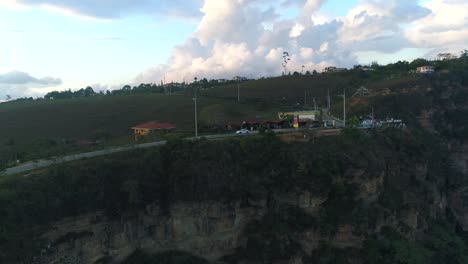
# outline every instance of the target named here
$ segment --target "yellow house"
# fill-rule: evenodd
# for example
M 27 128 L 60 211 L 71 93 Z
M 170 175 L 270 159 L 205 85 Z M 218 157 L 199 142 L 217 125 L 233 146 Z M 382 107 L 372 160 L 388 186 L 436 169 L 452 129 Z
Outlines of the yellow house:
M 134 130 L 135 140 L 137 140 L 141 137 L 157 131 L 163 131 L 172 130 L 176 128 L 176 126 L 172 124 L 168 123 L 149 122 L 147 123 L 141 124 L 131 128 Z

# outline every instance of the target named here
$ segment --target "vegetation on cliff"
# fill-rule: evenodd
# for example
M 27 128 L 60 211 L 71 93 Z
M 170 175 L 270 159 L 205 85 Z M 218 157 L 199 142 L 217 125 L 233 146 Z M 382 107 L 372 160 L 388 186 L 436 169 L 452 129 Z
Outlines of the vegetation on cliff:
M 449 252 L 458 263 L 464 258 L 466 244 L 455 232 L 455 224 L 444 211 L 434 209 L 437 198 L 460 184 L 466 184 L 466 180 L 452 168 L 447 154 L 441 144 L 425 133 L 391 130 L 368 134 L 350 130 L 337 137 L 328 137 L 306 143 L 284 143 L 272 135 L 246 139 L 214 142 L 204 141 L 173 141 L 161 148 L 128 153 L 61 166 L 29 176 L 2 179 L 0 183 L 0 258 L 3 263 L 20 262 L 39 253 L 33 250 L 43 247 L 43 242 L 34 238 L 51 222 L 67 217 L 102 210 L 111 218 L 143 211 L 146 205 L 156 203 L 167 213 L 174 202 L 215 200 L 227 203 L 239 201 L 245 206 L 259 200 L 267 200 L 268 213 L 262 220 L 251 225 L 246 247 L 238 249 L 236 254 L 225 258 L 228 263 L 246 259 L 263 263 L 304 254 L 321 263 L 332 263 L 326 252 L 336 252 L 333 244 L 316 253 L 303 251 L 294 236 L 307 228 L 318 231 L 325 241 L 336 234 L 340 226 L 353 225 L 355 232 L 366 239 L 363 251 L 346 250 L 341 254 L 355 254 L 355 258 L 374 263 L 383 255 L 388 259 L 398 259 L 400 254 L 414 255 L 414 261 L 401 263 L 420 263 L 448 253 L 440 250 L 454 242 L 458 249 Z M 281 203 L 281 195 L 306 192 L 325 199 L 317 215 L 308 215 L 299 208 Z M 418 227 L 409 227 L 402 220 L 404 213 L 416 209 L 419 215 Z M 363 191 L 361 184 L 383 177 L 383 185 L 370 194 Z M 435 221 L 441 221 L 446 232 L 430 233 Z M 385 231 L 388 225 L 391 231 Z

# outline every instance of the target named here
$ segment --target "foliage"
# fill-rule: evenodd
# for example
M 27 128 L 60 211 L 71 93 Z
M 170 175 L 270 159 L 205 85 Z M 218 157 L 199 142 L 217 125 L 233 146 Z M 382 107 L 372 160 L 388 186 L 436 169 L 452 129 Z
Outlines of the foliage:
M 431 251 L 416 243 L 410 242 L 390 227 L 384 227 L 381 232 L 381 233 L 374 236 L 365 241 L 362 252 L 366 259 L 365 263 L 372 264 L 400 263 L 403 264 L 421 264 L 430 262 Z M 441 263 L 452 263 L 450 262 L 438 262 Z
M 143 251 L 137 250 L 130 257 L 125 260 L 122 264 L 209 264 L 210 262 L 199 257 L 193 256 L 189 254 L 184 252 L 174 251 L 170 251 L 161 253 L 154 255 L 145 254 Z
M 143 123 L 151 121 L 167 122 L 175 124 L 179 132 L 186 132 L 193 133 L 194 122 L 193 113 L 193 101 L 189 97 L 154 94 L 139 95 L 79 98 L 65 100 L 37 100 L 29 102 L 13 102 L 0 105 L 0 122 L 3 126 L 0 130 L 0 168 L 14 165 L 17 159 L 21 162 L 73 153 L 91 151 L 93 147 L 79 146 L 76 142 L 80 140 L 95 140 L 100 142 L 94 149 L 109 146 L 134 143 L 131 127 Z M 237 121 L 254 116 L 262 115 L 268 118 L 264 111 L 256 110 L 254 105 L 246 104 L 240 105 L 236 102 L 219 99 L 204 98 L 199 100 L 199 109 L 215 110 L 220 107 L 226 110 L 221 113 L 213 113 L 208 116 L 209 121 Z M 205 126 L 200 125 L 200 133 L 210 131 Z

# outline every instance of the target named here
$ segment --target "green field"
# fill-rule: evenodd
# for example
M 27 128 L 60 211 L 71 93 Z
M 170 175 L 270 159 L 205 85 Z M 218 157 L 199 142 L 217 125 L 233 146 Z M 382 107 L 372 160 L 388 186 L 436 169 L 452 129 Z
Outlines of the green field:
M 84 98 L 53 100 L 16 101 L 0 104 L 0 169 L 14 164 L 16 160 L 24 161 L 77 152 L 82 152 L 113 145 L 133 143 L 132 126 L 150 121 L 169 122 L 177 126 L 177 133 L 191 136 L 194 132 L 194 104 L 190 88 L 180 94 L 166 95 L 153 93 L 113 96 L 99 96 Z M 237 84 L 201 89 L 199 99 L 199 133 L 219 133 L 229 121 L 239 122 L 261 116 L 265 119 L 276 118 L 277 111 L 306 109 L 312 107 L 314 97 L 318 107 L 326 107 L 327 94 L 330 90 L 333 114 L 340 118 L 342 114 L 342 92 L 345 87 L 349 97 L 360 85 L 367 85 L 376 95 L 387 91 L 399 94 L 409 87 L 423 87 L 427 84 L 424 78 L 417 76 L 402 76 L 392 79 L 382 79 L 374 74 L 363 75 L 358 72 L 344 72 L 346 73 L 293 76 L 287 76 L 263 79 L 241 83 L 241 102 L 237 103 Z M 76 140 L 97 140 L 101 142 L 97 147 L 84 147 L 75 145 Z M 353 100 L 350 100 L 349 109 L 351 115 L 354 107 Z M 361 102 L 358 106 L 361 110 L 369 102 Z M 303 105 L 307 96 L 307 105 Z
M 299 76 L 287 76 L 262 79 L 240 83 L 240 93 L 242 99 L 261 99 L 273 102 L 303 103 L 306 93 L 312 103 L 312 97 L 326 97 L 328 87 L 333 95 L 339 89 L 350 85 L 353 78 L 353 74 L 337 74 L 329 75 L 321 74 L 310 76 L 303 75 Z M 205 90 L 204 93 L 208 96 L 226 98 L 237 98 L 237 85 L 233 84 L 222 87 L 217 87 Z
M 15 159 L 26 160 L 41 158 L 67 153 L 88 150 L 66 142 L 84 139 L 103 140 L 101 146 L 131 143 L 133 139 L 131 127 L 135 125 L 150 121 L 170 122 L 176 125 L 178 133 L 193 134 L 194 128 L 194 103 L 191 97 L 176 95 L 168 96 L 160 94 L 144 94 L 138 95 L 96 97 L 65 100 L 46 100 L 22 101 L 0 104 L 0 168 Z M 208 98 L 200 97 L 198 106 L 201 133 L 205 132 L 210 133 L 214 127 L 221 127 L 229 121 L 240 121 L 260 115 L 266 118 L 272 117 L 276 112 L 272 109 L 258 109 L 253 105 L 244 103 L 240 104 L 233 100 Z
M 249 101 L 262 100 L 270 103 L 275 102 L 282 105 L 303 104 L 306 102 L 308 107 L 313 106 L 314 97 L 319 106 L 325 107 L 327 103 L 327 95 L 329 91 L 333 102 L 338 100 L 343 93 L 343 89 L 346 89 L 348 97 L 351 97 L 359 87 L 364 86 L 370 89 L 374 94 L 388 91 L 397 93 L 401 93 L 403 89 L 410 87 L 418 87 L 428 85 L 427 81 L 423 76 L 406 74 L 395 76 L 382 76 L 377 73 L 372 73 L 354 72 L 353 71 L 340 73 L 276 77 L 245 82 L 240 84 L 240 90 L 241 100 Z M 237 98 L 237 85 L 233 84 L 222 87 L 216 87 L 204 90 L 203 94 L 210 97 L 221 98 Z

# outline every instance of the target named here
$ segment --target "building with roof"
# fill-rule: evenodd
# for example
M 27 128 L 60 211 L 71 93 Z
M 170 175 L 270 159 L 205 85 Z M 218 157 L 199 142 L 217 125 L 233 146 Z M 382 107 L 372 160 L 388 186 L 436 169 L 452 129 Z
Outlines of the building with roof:
M 321 111 L 317 110 L 318 111 L 302 111 L 288 112 L 284 112 L 278 113 L 279 120 L 280 119 L 290 119 L 290 118 L 295 116 L 299 116 L 299 119 L 309 119 L 312 121 L 319 121 L 321 117 Z
M 427 74 L 436 72 L 435 71 L 435 67 L 433 66 L 420 66 L 422 67 L 417 67 L 416 72 L 418 73 L 422 73 Z
M 332 66 L 324 68 L 323 72 L 327 73 L 342 72 L 346 71 L 348 69 L 344 68 L 340 68 Z
M 262 126 L 266 123 L 262 121 L 257 119 L 249 119 L 251 120 L 247 120 L 243 121 L 242 126 L 242 128 L 252 130 L 259 130 L 261 126 Z
M 131 128 L 134 132 L 135 137 L 135 141 L 142 137 L 149 134 L 160 131 L 168 131 L 176 129 L 176 126 L 172 124 L 168 123 L 150 122 L 142 124 L 138 125 L 137 125 Z

